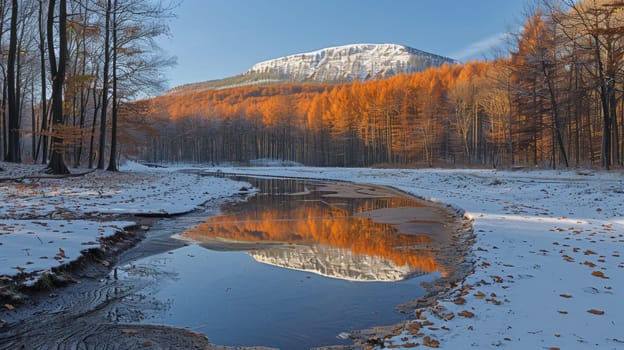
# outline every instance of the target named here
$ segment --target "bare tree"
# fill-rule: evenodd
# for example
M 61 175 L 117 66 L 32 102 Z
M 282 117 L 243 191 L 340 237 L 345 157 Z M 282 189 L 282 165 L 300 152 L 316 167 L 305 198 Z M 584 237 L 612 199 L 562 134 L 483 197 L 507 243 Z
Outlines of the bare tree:
M 54 44 L 54 19 L 56 0 L 49 0 L 47 28 L 48 46 L 48 52 L 52 81 L 52 126 L 53 130 L 52 143 L 52 151 L 51 158 L 46 171 L 53 174 L 68 174 L 69 170 L 65 164 L 64 157 L 63 140 L 57 128 L 63 124 L 63 87 L 65 80 L 67 57 L 67 5 L 66 0 L 59 0 L 59 14 L 58 35 L 59 57 L 57 62 Z
M 39 0 L 38 15 L 38 24 L 39 46 L 38 44 L 40 59 L 40 84 L 41 93 L 40 106 L 41 130 L 41 136 L 37 143 L 37 149 L 33 151 L 33 157 L 36 161 L 38 157 L 40 146 L 41 148 L 42 160 L 42 164 L 46 164 L 48 159 L 48 147 L 49 141 L 48 136 L 48 121 L 47 86 L 46 54 L 45 23 L 44 0 Z
M 98 162 L 97 169 L 104 169 L 105 165 L 106 137 L 106 123 L 108 107 L 109 74 L 109 70 L 111 57 L 110 36 L 111 30 L 112 0 L 106 0 L 105 23 L 104 33 L 105 37 L 104 42 L 104 60 L 102 76 L 102 86 L 100 126 L 100 134 L 98 158 Z
M 18 48 L 18 34 L 17 30 L 18 14 L 18 0 L 12 0 L 11 12 L 10 39 L 7 68 L 7 77 L 8 119 L 8 147 L 5 160 L 11 162 L 20 162 L 20 136 L 19 132 L 20 124 L 20 116 L 18 94 L 16 90 L 16 60 Z

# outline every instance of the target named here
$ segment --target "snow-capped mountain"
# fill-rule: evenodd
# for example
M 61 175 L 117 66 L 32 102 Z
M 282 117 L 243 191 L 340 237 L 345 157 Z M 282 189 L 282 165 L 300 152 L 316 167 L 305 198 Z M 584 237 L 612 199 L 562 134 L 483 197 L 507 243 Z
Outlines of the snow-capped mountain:
M 357 80 L 364 81 L 372 79 L 389 77 L 401 73 L 409 73 L 421 71 L 431 66 L 439 66 L 445 63 L 454 63 L 452 59 L 428 53 L 402 45 L 392 44 L 356 44 L 327 48 L 312 52 L 297 54 L 257 63 L 242 75 L 257 75 L 264 76 L 269 80 L 304 82 L 308 81 L 321 82 L 344 82 Z
M 356 80 L 363 81 L 388 77 L 401 73 L 410 73 L 422 71 L 432 66 L 439 66 L 446 63 L 453 64 L 455 60 L 402 45 L 394 44 L 355 44 L 342 46 L 326 48 L 311 52 L 296 54 L 257 63 L 245 72 L 239 75 L 224 79 L 184 85 L 174 88 L 169 92 L 176 94 L 208 89 L 218 89 L 251 85 L 261 85 L 275 83 L 332 83 L 351 82 Z

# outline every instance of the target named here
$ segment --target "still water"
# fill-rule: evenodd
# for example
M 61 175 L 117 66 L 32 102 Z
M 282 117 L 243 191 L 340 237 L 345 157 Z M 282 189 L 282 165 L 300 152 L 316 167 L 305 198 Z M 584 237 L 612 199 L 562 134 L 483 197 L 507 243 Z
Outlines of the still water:
M 399 322 L 407 317 L 393 310 L 398 305 L 418 298 L 426 294 L 419 284 L 445 274 L 445 268 L 437 261 L 434 247 L 445 242 L 448 214 L 423 202 L 393 191 L 367 186 L 282 179 L 236 178 L 251 183 L 258 192 L 245 200 L 224 205 L 218 215 L 191 221 L 175 236 L 190 243 L 185 246 L 128 263 L 118 271 L 118 278 L 125 281 L 150 280 L 146 288 L 127 297 L 125 301 L 138 307 L 118 308 L 122 310 L 141 309 L 141 313 L 111 313 L 112 321 L 173 325 L 204 333 L 215 344 L 235 346 L 269 346 L 284 349 L 307 349 L 316 346 L 349 343 L 337 337 L 340 333 Z M 169 230 L 171 222 L 164 220 L 151 231 Z

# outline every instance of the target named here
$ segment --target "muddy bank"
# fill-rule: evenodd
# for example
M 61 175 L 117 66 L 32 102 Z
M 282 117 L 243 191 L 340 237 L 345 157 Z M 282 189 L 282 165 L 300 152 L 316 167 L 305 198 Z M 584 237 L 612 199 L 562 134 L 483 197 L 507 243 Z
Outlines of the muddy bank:
M 30 273 L 20 273 L 10 277 L 5 276 L 0 282 L 0 304 L 5 304 L 9 304 L 20 309 L 47 297 L 50 292 L 72 284 L 80 283 L 84 279 L 95 279 L 104 277 L 117 262 L 120 255 L 136 245 L 146 237 L 146 232 L 154 220 L 150 218 L 127 215 L 120 215 L 108 218 L 112 221 L 119 219 L 135 222 L 133 226 L 126 227 L 124 231 L 118 231 L 114 235 L 100 239 L 98 247 L 83 250 L 79 258 L 70 262 L 53 268 L 48 272 L 43 272 L 40 276 L 38 272 Z M 36 283 L 28 282 L 33 276 L 38 279 Z M 93 216 L 88 218 L 93 220 Z

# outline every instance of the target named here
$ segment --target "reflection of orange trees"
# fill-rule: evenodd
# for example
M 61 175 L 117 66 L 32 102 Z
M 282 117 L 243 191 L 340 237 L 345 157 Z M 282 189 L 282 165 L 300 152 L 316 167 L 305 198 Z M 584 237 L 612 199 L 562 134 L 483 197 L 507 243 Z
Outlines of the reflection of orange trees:
M 325 216 L 327 207 L 323 208 L 312 206 L 301 206 L 296 208 L 275 210 L 267 208 L 251 213 L 223 216 L 212 218 L 185 233 L 187 237 L 200 241 L 219 239 L 254 242 L 277 242 L 303 244 L 320 244 L 349 250 L 356 254 L 374 256 L 387 259 L 399 266 L 408 265 L 430 273 L 443 270 L 429 251 L 424 252 L 415 250 L 418 246 L 433 241 L 427 236 L 401 234 L 391 225 L 376 223 L 369 219 L 339 216 L 335 208 L 330 209 L 334 215 Z

